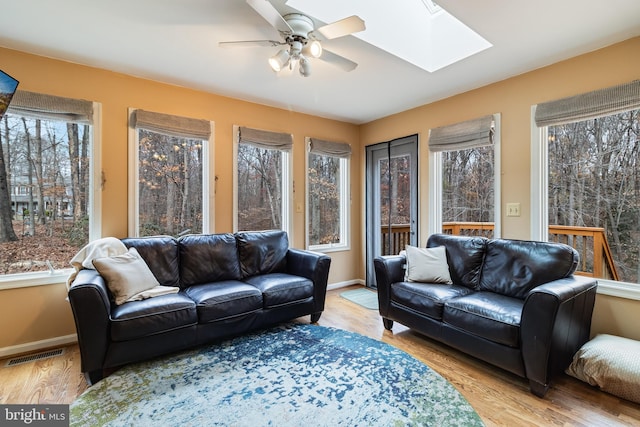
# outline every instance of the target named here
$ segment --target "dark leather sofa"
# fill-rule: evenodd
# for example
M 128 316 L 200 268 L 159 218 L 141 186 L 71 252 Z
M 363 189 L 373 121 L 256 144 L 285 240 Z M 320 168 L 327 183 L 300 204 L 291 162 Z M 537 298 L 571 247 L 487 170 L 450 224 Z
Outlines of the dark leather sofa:
M 169 353 L 307 315 L 311 315 L 311 323 L 317 322 L 324 308 L 328 275 L 331 259 L 326 255 L 290 248 L 287 234 L 281 231 L 232 233 L 228 234 L 190 235 L 176 239 L 169 236 L 121 239 L 127 248 L 135 247 L 161 285 L 180 287 L 180 292 L 116 305 L 104 279 L 93 269 L 80 270 L 71 285 L 68 294 L 75 321 L 81 355 L 82 370 L 89 384 L 99 381 L 111 368 Z
M 568 245 L 551 243 L 433 234 L 427 241 L 427 247 L 445 246 L 452 285 L 405 281 L 405 256 L 378 257 L 374 260 L 380 311 L 386 329 L 391 330 L 394 320 L 420 333 L 529 380 L 530 389 L 533 394 L 543 397 L 548 389 L 551 377 L 565 371 L 575 353 L 589 338 L 597 284 L 596 279 L 573 275 L 579 260 L 579 254 Z

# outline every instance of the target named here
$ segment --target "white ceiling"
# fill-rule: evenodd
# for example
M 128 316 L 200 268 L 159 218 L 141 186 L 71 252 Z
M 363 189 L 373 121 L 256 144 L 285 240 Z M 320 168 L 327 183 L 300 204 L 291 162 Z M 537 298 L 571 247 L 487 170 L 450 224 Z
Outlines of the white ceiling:
M 227 49 L 218 47 L 218 41 L 269 39 L 278 39 L 278 33 L 243 0 L 0 0 L 0 46 L 24 51 L 291 110 L 359 124 L 435 101 L 640 35 L 640 0 L 611 0 L 607 2 L 592 0 L 438 0 L 438 4 L 491 43 L 493 47 L 432 73 L 425 71 L 352 36 L 329 41 L 325 47 L 358 63 L 358 69 L 348 73 L 322 61 L 314 60 L 312 76 L 304 78 L 296 73 L 285 77 L 274 74 L 267 65 L 267 57 L 274 55 L 279 48 L 261 47 Z M 286 5 L 285 0 L 270 0 L 281 13 L 296 11 Z M 388 31 L 402 31 L 401 27 Z

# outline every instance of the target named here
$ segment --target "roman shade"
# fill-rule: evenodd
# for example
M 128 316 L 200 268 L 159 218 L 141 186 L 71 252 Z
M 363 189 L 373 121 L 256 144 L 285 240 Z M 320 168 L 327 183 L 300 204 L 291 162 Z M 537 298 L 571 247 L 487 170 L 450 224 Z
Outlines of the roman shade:
M 55 120 L 85 124 L 92 124 L 93 120 L 93 102 L 85 100 L 81 100 L 56 96 L 26 91 L 18 90 L 14 95 L 8 111 L 12 114 L 38 119 L 51 120 Z
M 291 134 L 281 133 L 262 130 L 245 127 L 239 127 L 239 143 L 243 144 L 247 144 L 265 149 L 273 149 L 283 151 L 290 151 L 293 144 L 293 139 Z
M 535 113 L 535 122 L 538 127 L 550 126 L 586 120 L 618 113 L 634 109 L 640 108 L 640 79 L 631 82 L 557 100 L 538 104 Z
M 131 126 L 137 129 L 143 129 L 172 136 L 192 139 L 209 140 L 211 133 L 211 125 L 209 121 L 201 119 L 197 119 L 141 110 L 139 109 L 132 112 L 131 119 Z
M 493 145 L 494 128 L 495 128 L 493 115 L 489 115 L 483 117 L 436 128 L 430 129 L 429 140 L 429 150 L 432 152 L 453 151 L 480 147 L 484 146 Z
M 330 156 L 342 158 L 349 158 L 351 155 L 351 148 L 350 144 L 328 141 L 315 138 L 308 138 L 309 146 L 309 152 L 314 154 Z

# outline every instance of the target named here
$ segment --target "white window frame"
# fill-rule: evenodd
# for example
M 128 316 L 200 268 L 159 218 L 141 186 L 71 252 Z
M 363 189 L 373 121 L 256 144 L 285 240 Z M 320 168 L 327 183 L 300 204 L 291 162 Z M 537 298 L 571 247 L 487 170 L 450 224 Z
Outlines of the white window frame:
M 290 241 L 293 241 L 291 221 L 292 217 L 293 183 L 292 177 L 293 165 L 293 146 L 291 152 L 287 151 L 281 151 L 282 155 L 282 181 L 283 185 L 282 192 L 282 230 L 287 232 Z M 233 125 L 233 231 L 238 233 L 238 164 L 239 134 L 240 125 Z
M 128 204 L 129 208 L 128 227 L 128 235 L 131 237 L 139 237 L 139 133 L 137 128 L 129 125 L 128 136 L 129 161 L 128 170 Z M 215 141 L 214 122 L 210 122 L 211 132 L 209 139 L 205 140 L 203 138 L 202 155 L 203 180 L 202 187 L 203 191 L 202 198 L 202 216 L 203 220 L 202 229 L 203 234 L 209 233 L 215 226 L 215 192 L 209 191 L 210 187 L 210 177 L 215 177 L 214 167 L 215 163 L 213 158 L 209 158 L 215 153 Z M 138 109 L 129 107 L 128 114 L 129 118 Z
M 88 208 L 89 212 L 89 241 L 97 239 L 101 237 L 102 229 L 101 210 L 102 212 L 102 200 L 101 193 L 103 186 L 103 174 L 101 168 L 101 137 L 102 133 L 101 128 L 101 104 L 97 102 L 92 102 L 93 114 L 93 122 L 91 126 L 90 162 L 89 185 L 91 189 Z M 70 268 L 52 269 L 46 271 L 0 275 L 0 291 L 19 288 L 41 286 L 64 283 L 74 269 Z
M 428 151 L 429 159 L 429 198 L 430 214 L 427 222 L 429 235 L 436 233 L 442 233 L 443 220 L 442 217 L 442 188 L 443 184 L 442 173 L 442 166 L 443 158 L 441 152 L 434 152 Z M 501 147 L 501 113 L 493 113 L 494 127 L 493 145 L 494 153 L 494 229 L 493 236 L 498 239 L 501 235 Z
M 548 127 L 537 127 L 535 120 L 536 104 L 531 109 L 531 187 L 530 191 L 531 197 L 531 240 L 548 241 L 548 187 L 549 183 L 548 176 Z M 606 295 L 635 300 L 640 300 L 640 285 L 635 283 L 615 281 L 598 278 L 597 293 Z
M 340 158 L 340 181 L 338 186 L 340 193 L 340 241 L 336 243 L 313 245 L 309 243 L 309 231 L 310 206 L 309 199 L 310 195 L 309 188 L 309 173 L 310 155 L 314 154 L 307 150 L 307 155 L 305 158 L 305 201 L 306 205 L 305 232 L 306 248 L 310 250 L 321 252 L 330 252 L 350 250 L 350 230 L 349 225 L 351 197 L 350 192 L 350 158 Z

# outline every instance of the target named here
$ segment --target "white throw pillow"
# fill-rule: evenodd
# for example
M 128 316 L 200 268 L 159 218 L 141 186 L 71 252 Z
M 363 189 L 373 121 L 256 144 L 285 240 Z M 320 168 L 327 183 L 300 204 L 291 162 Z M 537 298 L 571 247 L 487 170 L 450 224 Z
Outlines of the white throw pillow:
M 601 390 L 640 404 L 640 341 L 606 334 L 600 334 L 583 345 L 574 356 L 572 362 L 565 372 L 570 375 L 593 386 L 599 387 Z
M 411 282 L 437 283 L 446 284 L 452 284 L 452 282 L 446 257 L 446 248 L 442 246 L 431 248 L 421 248 L 407 245 L 406 250 L 406 260 L 407 258 L 405 280 Z
M 93 264 L 96 269 L 105 280 L 109 289 L 114 296 L 116 305 L 120 305 L 128 301 L 142 298 L 142 293 L 159 286 L 159 283 L 143 259 L 135 248 L 130 248 L 127 253 L 121 255 L 94 259 Z

